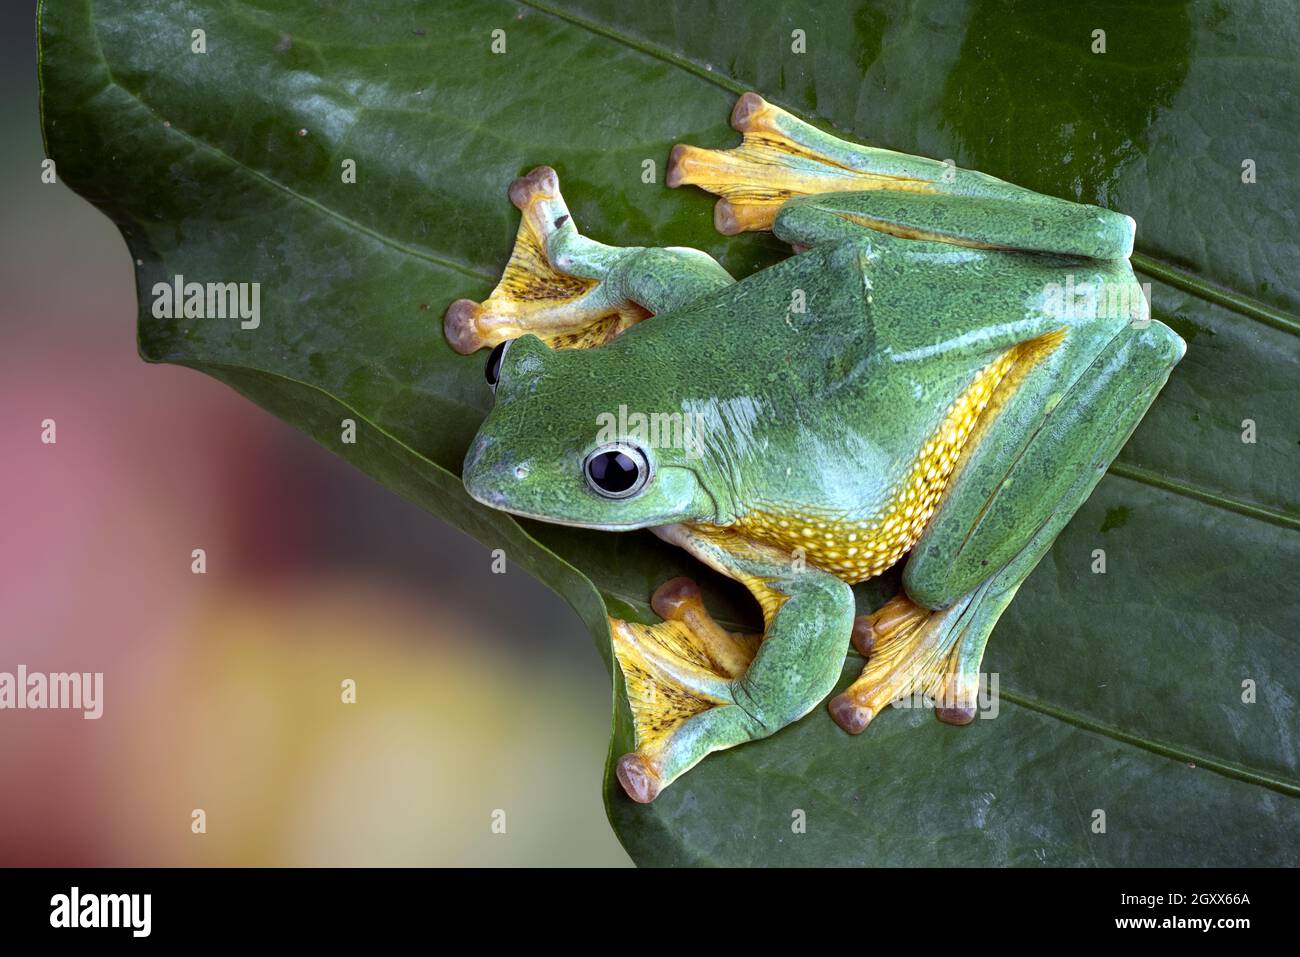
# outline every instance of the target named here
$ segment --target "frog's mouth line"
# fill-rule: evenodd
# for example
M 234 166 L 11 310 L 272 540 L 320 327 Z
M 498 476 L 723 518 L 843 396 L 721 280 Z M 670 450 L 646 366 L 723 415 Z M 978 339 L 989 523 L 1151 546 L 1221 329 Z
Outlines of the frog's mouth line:
M 555 517 L 532 513 L 498 504 L 470 493 L 471 497 L 476 501 L 494 510 L 504 512 L 511 515 L 551 524 L 593 530 L 621 532 L 638 530 L 653 527 L 662 523 L 597 524 L 562 520 Z

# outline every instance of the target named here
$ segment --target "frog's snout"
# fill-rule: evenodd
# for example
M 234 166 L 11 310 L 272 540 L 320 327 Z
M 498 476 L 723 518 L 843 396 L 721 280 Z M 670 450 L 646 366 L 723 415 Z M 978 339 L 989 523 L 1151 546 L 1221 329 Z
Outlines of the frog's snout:
M 490 506 L 498 506 L 501 500 L 500 483 L 493 480 L 493 474 L 499 470 L 499 465 L 494 467 L 490 460 L 489 453 L 495 442 L 490 438 L 480 434 L 476 438 L 465 458 L 462 469 L 462 480 L 467 491 L 475 500 Z
M 498 443 L 490 437 L 479 435 L 466 456 L 462 470 L 463 483 L 470 496 L 481 503 L 496 508 L 506 508 L 509 498 L 506 491 L 529 474 L 529 464 L 508 461 L 503 455 L 493 453 Z

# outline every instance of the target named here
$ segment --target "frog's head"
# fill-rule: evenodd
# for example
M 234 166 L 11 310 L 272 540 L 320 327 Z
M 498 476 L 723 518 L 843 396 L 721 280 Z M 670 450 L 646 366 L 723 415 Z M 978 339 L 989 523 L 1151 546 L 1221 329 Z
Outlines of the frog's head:
M 613 347 L 554 351 L 531 334 L 497 346 L 487 360 L 486 377 L 495 394 L 495 405 L 479 431 L 465 459 L 462 474 L 467 492 L 479 502 L 511 513 L 552 522 L 611 530 L 625 530 L 715 517 L 717 509 L 700 481 L 698 448 L 651 447 L 635 430 L 627 430 L 627 415 L 619 415 L 645 373 L 629 366 Z

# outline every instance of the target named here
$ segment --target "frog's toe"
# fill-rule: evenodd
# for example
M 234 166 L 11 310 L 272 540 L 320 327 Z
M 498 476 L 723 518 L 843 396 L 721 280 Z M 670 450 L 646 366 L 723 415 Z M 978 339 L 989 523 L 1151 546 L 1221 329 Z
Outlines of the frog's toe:
M 937 719 L 944 723 L 956 726 L 964 726 L 969 724 L 976 718 L 977 710 L 973 704 L 968 706 L 954 707 L 941 706 L 936 708 L 935 712 Z
M 767 226 L 756 224 L 766 219 L 767 213 L 762 207 L 750 206 L 734 206 L 729 199 L 720 199 L 714 206 L 714 225 L 717 232 L 727 236 L 736 235 L 749 229 L 761 229 Z M 749 223 L 755 223 L 752 227 Z
M 960 671 L 956 661 L 952 661 L 941 685 L 935 695 L 936 702 L 935 715 L 938 720 L 949 725 L 963 726 L 971 723 L 977 715 L 978 675 Z
M 832 698 L 828 705 L 828 710 L 835 723 L 848 733 L 856 735 L 862 732 L 874 717 L 872 710 L 860 703 L 852 694 L 843 693 Z
M 697 584 L 691 578 L 679 577 L 667 581 L 656 590 L 651 599 L 651 606 L 658 615 L 666 620 L 680 620 L 692 609 L 702 602 L 702 594 Z
M 463 355 L 469 355 L 486 345 L 487 341 L 479 330 L 477 323 L 478 318 L 483 312 L 483 305 L 468 299 L 459 299 L 452 303 L 445 314 L 444 329 L 447 340 L 455 351 Z
M 662 781 L 651 762 L 643 756 L 635 752 L 623 754 L 616 765 L 616 775 L 626 794 L 635 802 L 645 804 L 652 802 L 662 789 Z
M 651 598 L 652 609 L 664 620 L 685 625 L 695 646 L 704 656 L 712 670 L 733 678 L 743 675 L 756 653 L 761 636 L 733 633 L 721 627 L 704 606 L 701 592 L 697 584 L 689 578 L 680 577 L 669 580 L 659 587 Z
M 870 657 L 875 646 L 877 638 L 872 614 L 855 617 L 851 638 L 852 645 L 864 659 Z
M 730 150 L 709 150 L 685 144 L 676 144 L 670 155 L 665 182 L 670 187 L 695 185 L 720 197 L 714 211 L 714 226 L 723 235 L 733 235 L 743 231 L 769 229 L 783 203 L 797 192 L 790 190 L 777 161 L 753 155 L 754 151 L 744 146 Z
M 705 174 L 708 170 L 710 153 L 719 152 L 706 150 L 686 144 L 680 143 L 674 145 L 671 150 L 665 176 L 665 184 L 670 188 L 676 188 L 682 185 L 694 184 L 697 177 Z
M 894 634 L 913 627 L 924 620 L 929 613 L 914 603 L 904 595 L 897 595 L 874 612 L 855 618 L 851 639 L 854 647 L 865 658 L 869 658 L 877 646 Z
M 749 91 L 740 96 L 733 108 L 731 116 L 731 127 L 740 133 L 763 131 L 771 129 L 770 118 L 773 109 L 757 92 Z
M 508 195 L 513 205 L 522 211 L 528 209 L 530 205 L 539 200 L 556 200 L 560 198 L 560 192 L 558 175 L 554 169 L 548 166 L 539 166 L 513 181 L 508 190 Z
M 755 196 L 741 197 L 741 189 L 746 176 L 744 168 L 733 161 L 732 151 L 707 150 L 685 144 L 676 144 L 671 151 L 665 181 L 671 189 L 683 185 L 697 185 L 706 190 L 722 196 L 714 206 L 714 227 L 722 235 L 735 235 L 748 229 L 769 229 L 780 206 L 789 194 L 764 194 L 761 202 L 754 202 Z

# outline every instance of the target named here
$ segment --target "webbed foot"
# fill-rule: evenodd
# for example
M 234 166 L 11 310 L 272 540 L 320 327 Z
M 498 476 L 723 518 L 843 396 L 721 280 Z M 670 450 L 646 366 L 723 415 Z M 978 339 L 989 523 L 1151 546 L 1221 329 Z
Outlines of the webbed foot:
M 915 693 L 928 693 L 944 681 L 944 668 L 952 649 L 952 642 L 947 636 L 947 630 L 936 626 L 942 613 L 932 612 L 913 603 L 906 595 L 899 594 L 873 613 L 855 620 L 852 639 L 855 648 L 868 659 L 859 678 L 827 704 L 830 715 L 842 729 L 851 734 L 859 734 L 889 703 Z
M 689 734 L 674 743 L 674 734 L 686 723 L 716 709 L 722 712 L 704 723 L 741 726 L 748 718 L 733 702 L 733 682 L 747 672 L 762 636 L 735 634 L 721 627 L 704 607 L 699 587 L 685 577 L 669 580 L 656 590 L 650 604 L 664 622 L 652 626 L 610 618 L 613 648 L 623 674 L 636 730 L 637 750 L 620 757 L 615 772 L 627 795 L 639 803 L 648 803 L 685 768 L 681 766 L 693 743 Z
M 462 355 L 532 332 L 553 348 L 569 348 L 601 344 L 650 313 L 633 303 L 615 300 L 601 291 L 599 279 L 582 275 L 578 269 L 566 270 L 561 250 L 565 240 L 581 242 L 562 194 L 556 171 L 543 165 L 510 183 L 508 198 L 523 213 L 513 252 L 499 283 L 484 303 L 462 298 L 450 304 L 444 322 L 446 339 Z
M 717 151 L 678 143 L 672 150 L 666 176 L 667 186 L 695 185 L 720 197 L 714 212 L 715 228 L 726 236 L 745 231 L 770 229 L 779 210 L 792 197 L 826 193 L 880 189 L 934 192 L 947 167 L 935 161 L 849 143 L 815 128 L 750 91 L 739 97 L 731 116 L 731 126 L 743 135 L 741 146 Z
M 682 578 L 667 584 L 674 592 L 666 598 L 662 588 L 655 595 L 655 606 L 669 612 L 671 618 L 654 626 L 610 618 L 612 646 L 622 673 L 635 730 L 636 750 L 621 756 L 616 766 L 617 777 L 628 796 L 639 803 L 648 803 L 683 770 L 684 756 L 693 745 L 689 734 L 674 742 L 680 728 L 714 710 L 735 711 L 731 683 L 734 677 L 730 669 L 714 663 L 715 658 L 729 660 L 733 649 L 729 641 L 717 643 L 718 634 L 727 635 L 709 619 L 711 626 L 698 633 L 689 622 L 698 617 L 698 593 L 680 595 Z M 749 660 L 735 659 L 743 671 Z

